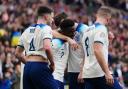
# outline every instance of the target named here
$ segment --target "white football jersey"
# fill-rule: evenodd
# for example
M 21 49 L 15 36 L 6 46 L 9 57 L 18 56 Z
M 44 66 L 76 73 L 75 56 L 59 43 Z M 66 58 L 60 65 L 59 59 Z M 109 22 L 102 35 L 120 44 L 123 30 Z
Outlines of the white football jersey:
M 74 50 L 70 47 L 69 48 L 69 53 L 68 66 L 68 72 L 80 72 L 80 64 L 83 59 L 83 50 L 81 46 L 81 44 L 79 48 L 80 49 Z M 80 41 L 83 34 L 82 33 L 87 30 L 88 26 L 84 24 L 80 23 L 79 23 L 76 29 L 76 33 L 74 37 L 74 39 L 79 45 L 81 41 Z
M 52 48 L 54 60 L 55 66 L 55 71 L 53 73 L 54 79 L 58 80 L 62 82 L 63 82 L 64 78 L 64 71 L 67 65 L 67 62 L 69 54 L 69 47 L 68 43 L 63 41 L 64 40 L 58 39 L 53 39 L 52 42 Z
M 102 43 L 103 45 L 103 50 L 102 50 L 103 52 L 106 63 L 108 63 L 108 47 L 109 43 L 108 38 L 108 32 L 106 27 L 105 26 L 98 23 L 94 24 L 94 25 L 89 27 L 90 30 L 86 32 L 83 34 L 82 43 L 85 55 L 85 61 L 83 69 L 83 78 L 92 78 L 104 76 L 104 71 L 103 73 L 102 69 L 99 64 L 95 56 L 93 48 L 93 44 L 96 42 Z
M 20 38 L 19 46 L 25 47 L 24 48 L 26 52 L 27 57 L 29 55 L 40 55 L 46 58 L 47 58 L 46 53 L 45 55 L 45 51 L 42 51 L 43 47 L 43 40 L 47 38 L 52 39 L 52 36 L 51 27 L 47 25 L 43 24 L 38 24 L 31 26 L 26 29 L 23 33 Z

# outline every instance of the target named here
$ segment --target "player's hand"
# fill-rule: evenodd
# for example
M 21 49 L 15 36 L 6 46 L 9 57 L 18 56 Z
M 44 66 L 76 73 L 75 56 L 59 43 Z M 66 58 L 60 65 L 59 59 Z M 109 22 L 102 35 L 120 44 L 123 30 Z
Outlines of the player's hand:
M 70 38 L 67 39 L 69 40 L 67 40 L 73 50 L 75 50 L 79 48 L 79 44 L 78 46 L 77 42 Z
M 54 72 L 55 68 L 54 62 L 53 64 L 52 62 L 49 66 L 50 69 L 52 73 Z
M 114 80 L 112 75 L 110 74 L 105 74 L 106 83 L 111 86 L 114 84 Z
M 80 83 L 84 83 L 84 79 L 82 77 L 82 72 L 80 72 L 78 76 L 78 82 Z

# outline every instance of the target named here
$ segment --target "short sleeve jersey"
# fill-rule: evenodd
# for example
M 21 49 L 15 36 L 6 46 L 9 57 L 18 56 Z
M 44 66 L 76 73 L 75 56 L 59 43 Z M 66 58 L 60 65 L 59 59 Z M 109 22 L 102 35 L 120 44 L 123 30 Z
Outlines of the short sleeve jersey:
M 50 26 L 49 26 L 45 24 L 37 24 L 33 25 L 27 28 L 23 33 L 20 38 L 19 45 L 19 46 L 24 47 L 24 48 L 26 52 L 27 57 L 29 55 L 40 55 L 46 58 L 47 58 L 45 53 L 46 52 L 42 50 L 43 48 L 43 40 L 46 39 L 52 39 L 52 32 L 50 31 L 52 31 Z
M 73 49 L 69 47 L 69 54 L 68 67 L 68 72 L 80 72 L 80 64 L 83 58 L 83 50 L 81 46 L 78 48 L 80 49 L 74 50 Z M 79 23 L 77 26 L 76 31 L 76 35 L 75 33 L 74 40 L 79 44 L 80 44 L 82 35 L 83 35 L 83 31 L 84 32 L 87 30 L 88 26 L 82 23 Z
M 63 41 L 64 40 L 58 39 L 53 39 L 52 42 L 52 46 L 53 54 L 55 65 L 55 72 L 54 70 L 53 75 L 55 79 L 60 81 L 63 82 L 64 78 L 63 80 L 64 76 L 64 71 L 67 65 L 67 62 L 69 54 L 69 47 L 68 43 Z
M 98 62 L 97 61 L 96 57 L 95 56 L 93 48 L 93 44 L 96 42 L 101 43 L 103 46 L 103 51 L 102 49 L 104 56 L 105 60 L 108 64 L 108 43 L 109 45 L 108 40 L 108 32 L 106 26 L 105 26 L 101 24 L 98 23 L 94 24 L 95 25 L 89 27 L 90 30 L 84 33 L 83 32 L 83 37 L 81 41 L 83 42 L 81 42 L 84 49 L 85 57 L 84 69 L 82 70 L 84 70 L 83 75 L 84 78 L 89 78 L 100 77 L 104 75 L 104 73 L 101 68 Z

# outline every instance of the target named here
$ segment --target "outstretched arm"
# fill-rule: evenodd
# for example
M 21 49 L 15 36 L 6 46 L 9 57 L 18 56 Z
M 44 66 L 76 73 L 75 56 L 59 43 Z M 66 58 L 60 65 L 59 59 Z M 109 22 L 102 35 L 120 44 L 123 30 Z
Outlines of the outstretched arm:
M 66 35 L 61 34 L 58 32 L 54 30 L 52 30 L 52 33 L 55 38 L 58 38 L 64 40 L 68 42 L 72 48 L 73 50 L 74 48 L 74 50 L 78 48 L 80 46 L 75 42 L 77 41 L 75 41 L 69 37 L 65 36 Z
M 83 83 L 84 81 L 82 75 L 83 77 L 83 69 L 85 61 L 85 55 L 83 47 L 82 46 L 82 50 L 83 58 L 82 56 L 83 60 L 81 60 L 80 67 L 80 72 L 78 76 L 78 82 Z

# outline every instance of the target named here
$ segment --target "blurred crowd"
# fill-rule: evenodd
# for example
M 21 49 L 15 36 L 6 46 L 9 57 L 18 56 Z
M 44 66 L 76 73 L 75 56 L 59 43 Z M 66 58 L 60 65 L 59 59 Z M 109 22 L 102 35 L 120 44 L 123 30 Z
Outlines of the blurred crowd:
M 17 59 L 16 58 L 14 54 L 16 45 L 18 44 L 19 38 L 22 32 L 31 24 L 35 23 L 36 16 L 35 18 L 36 10 L 37 8 L 42 5 L 49 6 L 54 9 L 55 15 L 61 12 L 65 12 L 70 16 L 68 17 L 78 22 L 81 22 L 90 25 L 95 21 L 95 13 L 98 8 L 103 5 L 106 5 L 113 9 L 113 14 L 112 21 L 109 27 L 109 30 L 113 32 L 115 36 L 114 40 L 110 43 L 109 50 L 109 56 L 110 64 L 115 75 L 120 81 L 124 86 L 128 86 L 128 11 L 128 0 L 0 0 L 0 89 L 19 89 L 20 81 L 20 68 L 21 68 L 19 60 Z

